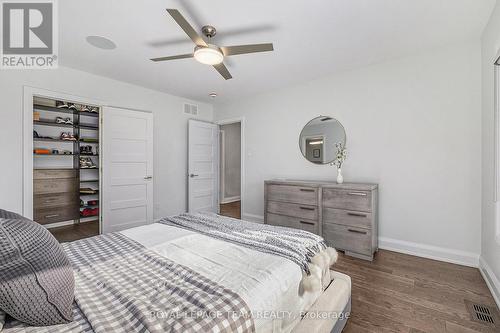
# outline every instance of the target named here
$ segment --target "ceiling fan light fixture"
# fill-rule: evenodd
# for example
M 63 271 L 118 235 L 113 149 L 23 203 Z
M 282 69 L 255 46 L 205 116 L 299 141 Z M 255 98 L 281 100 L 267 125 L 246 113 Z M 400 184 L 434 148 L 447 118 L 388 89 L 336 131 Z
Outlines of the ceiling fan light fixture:
M 207 47 L 201 46 L 196 46 L 194 53 L 194 58 L 199 62 L 203 64 L 210 65 L 215 65 L 219 64 L 224 60 L 224 56 L 221 50 L 217 46 L 209 44 Z

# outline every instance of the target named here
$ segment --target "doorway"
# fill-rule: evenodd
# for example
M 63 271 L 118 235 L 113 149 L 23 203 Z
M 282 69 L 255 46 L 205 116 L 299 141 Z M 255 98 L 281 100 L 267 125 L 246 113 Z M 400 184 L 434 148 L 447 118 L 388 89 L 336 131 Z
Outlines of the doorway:
M 242 125 L 240 120 L 237 121 L 221 123 L 219 129 L 220 141 L 220 159 L 219 163 L 220 167 L 219 188 L 219 209 L 220 215 L 241 219 L 242 164 Z

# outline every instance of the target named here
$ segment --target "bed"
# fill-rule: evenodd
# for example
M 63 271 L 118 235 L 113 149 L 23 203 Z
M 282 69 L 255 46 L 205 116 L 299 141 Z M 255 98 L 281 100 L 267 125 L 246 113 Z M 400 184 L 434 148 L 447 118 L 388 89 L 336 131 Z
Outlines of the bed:
M 211 318 L 190 326 L 177 317 L 167 319 L 172 321 L 166 326 L 171 331 L 186 331 L 293 332 L 342 332 L 350 312 L 351 281 L 347 275 L 329 269 L 328 279 L 319 291 L 301 291 L 301 282 L 305 276 L 300 266 L 292 261 L 271 253 L 265 253 L 237 243 L 167 223 L 154 223 L 113 234 L 95 237 L 63 245 L 73 264 L 79 267 L 75 275 L 75 292 L 74 319 L 73 323 L 46 327 L 29 327 L 17 321 L 7 322 L 2 333 L 25 332 L 73 332 L 154 331 L 156 322 L 172 315 L 163 311 L 168 303 L 162 304 L 164 298 L 156 298 L 155 290 L 178 278 L 184 280 L 171 290 L 180 289 L 179 310 L 186 309 L 183 302 L 200 304 L 204 308 L 244 311 L 252 316 L 229 321 Z M 157 276 L 158 267 L 164 267 L 171 275 Z M 145 312 L 149 317 L 139 323 L 136 317 Z M 106 288 L 96 293 L 91 289 L 104 284 Z M 227 222 L 235 222 L 239 220 L 217 217 Z M 135 305 L 130 299 L 145 298 Z M 217 304 L 209 300 L 219 294 Z M 206 291 L 209 297 L 205 300 L 201 299 Z M 221 320 L 217 325 L 211 326 L 214 320 Z M 117 318 L 122 318 L 124 322 L 116 323 Z M 192 275 L 200 277 L 193 280 Z M 191 284 L 186 286 L 187 279 Z

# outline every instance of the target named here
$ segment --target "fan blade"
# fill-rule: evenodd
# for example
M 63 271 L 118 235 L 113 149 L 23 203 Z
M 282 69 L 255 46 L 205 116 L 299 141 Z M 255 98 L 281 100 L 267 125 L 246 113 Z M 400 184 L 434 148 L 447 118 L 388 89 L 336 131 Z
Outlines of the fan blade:
M 167 9 L 167 11 L 177 23 L 191 39 L 196 45 L 201 46 L 207 46 L 207 43 L 198 34 L 194 29 L 182 15 L 178 10 L 174 9 Z
M 185 54 L 173 56 L 169 56 L 163 57 L 149 59 L 155 62 L 165 61 L 172 60 L 181 59 L 190 58 L 194 57 L 192 53 L 188 54 Z
M 225 63 L 219 63 L 221 64 L 213 65 L 213 67 L 225 78 L 223 79 L 228 80 L 232 78 L 232 76 L 224 64 Z
M 265 44 L 254 44 L 244 45 L 230 46 L 220 47 L 225 57 L 226 56 L 230 56 L 244 54 L 260 52 L 265 52 L 272 51 L 274 50 L 273 45 L 272 43 L 267 43 Z

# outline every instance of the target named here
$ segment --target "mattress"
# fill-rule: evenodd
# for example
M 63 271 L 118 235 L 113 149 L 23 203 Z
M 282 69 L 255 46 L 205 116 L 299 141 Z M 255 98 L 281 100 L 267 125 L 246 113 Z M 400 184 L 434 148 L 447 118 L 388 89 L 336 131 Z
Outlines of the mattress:
M 260 252 L 244 247 L 176 227 L 156 223 L 122 231 L 122 234 L 138 242 L 147 248 L 178 263 L 186 266 L 205 276 L 211 280 L 237 293 L 248 305 L 254 316 L 256 332 L 290 332 L 300 320 L 302 314 L 308 310 L 318 299 L 322 292 L 308 292 L 300 295 L 299 287 L 302 276 L 301 268 L 289 260 L 273 255 Z M 349 277 L 339 273 L 332 273 L 334 280 L 332 285 L 335 297 L 328 305 L 328 309 L 337 308 L 339 312 L 343 310 L 349 301 L 351 285 Z

